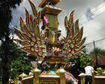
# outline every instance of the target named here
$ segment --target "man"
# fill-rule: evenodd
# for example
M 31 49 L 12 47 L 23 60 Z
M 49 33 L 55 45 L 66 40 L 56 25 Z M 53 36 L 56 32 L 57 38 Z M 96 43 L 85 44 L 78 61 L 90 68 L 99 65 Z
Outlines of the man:
M 86 75 L 85 80 L 85 84 L 89 84 L 87 83 L 92 84 L 92 74 L 94 70 L 95 69 L 91 66 L 89 65 L 85 67 L 85 71 Z

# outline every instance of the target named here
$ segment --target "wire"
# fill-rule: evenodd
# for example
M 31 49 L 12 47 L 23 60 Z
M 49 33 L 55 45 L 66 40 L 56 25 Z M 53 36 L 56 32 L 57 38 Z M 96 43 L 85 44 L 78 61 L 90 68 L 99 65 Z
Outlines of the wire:
M 100 41 L 105 40 L 105 38 L 101 38 L 103 39 L 96 40 L 95 42 L 99 42 Z M 88 45 L 94 42 L 90 42 L 84 45 Z

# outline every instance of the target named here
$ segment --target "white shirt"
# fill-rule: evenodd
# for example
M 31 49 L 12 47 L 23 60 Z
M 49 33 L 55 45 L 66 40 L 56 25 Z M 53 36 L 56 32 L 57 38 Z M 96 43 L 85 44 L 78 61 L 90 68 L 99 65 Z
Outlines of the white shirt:
M 92 75 L 94 68 L 91 66 L 87 66 L 86 65 L 85 70 L 86 75 L 92 76 Z

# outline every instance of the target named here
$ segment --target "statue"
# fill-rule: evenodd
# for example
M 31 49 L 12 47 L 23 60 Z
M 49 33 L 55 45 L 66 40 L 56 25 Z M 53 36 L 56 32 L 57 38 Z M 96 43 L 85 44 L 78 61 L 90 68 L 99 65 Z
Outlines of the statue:
M 38 61 L 41 58 L 43 58 L 41 65 L 42 66 L 41 69 L 50 69 L 50 68 L 53 64 L 53 70 L 54 68 L 54 67 L 58 67 L 57 65 L 61 66 L 60 65 L 60 64 L 64 66 L 65 64 L 63 60 L 66 58 L 71 58 L 71 57 L 79 54 L 83 52 L 81 51 L 85 46 L 83 45 L 86 39 L 87 38 L 82 38 L 83 34 L 83 28 L 82 26 L 79 30 L 79 20 L 73 21 L 73 17 L 75 10 L 74 10 L 70 13 L 69 17 L 66 16 L 64 20 L 65 27 L 66 31 L 66 37 L 62 37 L 64 38 L 60 39 L 61 32 L 62 31 L 58 30 L 58 17 L 57 19 L 58 14 L 63 10 L 54 6 L 61 0 L 42 0 L 42 1 L 39 5 L 42 9 L 42 10 L 38 12 L 34 4 L 29 0 L 28 0 L 31 6 L 33 13 L 33 15 L 30 15 L 26 8 L 25 10 L 26 14 L 26 18 L 24 23 L 24 21 L 21 16 L 20 19 L 20 30 L 16 28 L 15 27 L 15 32 L 19 38 L 20 39 L 13 39 L 17 42 L 20 43 L 22 50 L 26 51 L 28 54 L 36 56 L 39 58 Z M 40 27 L 40 23 L 43 22 L 42 27 Z M 44 33 L 41 32 L 43 31 Z

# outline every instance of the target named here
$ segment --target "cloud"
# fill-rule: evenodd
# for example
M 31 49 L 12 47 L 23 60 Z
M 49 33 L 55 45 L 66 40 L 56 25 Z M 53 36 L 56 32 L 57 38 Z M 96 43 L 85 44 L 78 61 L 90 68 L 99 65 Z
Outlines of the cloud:
M 65 27 L 60 25 L 59 26 L 59 30 L 61 30 L 61 37 L 65 37 L 66 35 Z
M 87 43 L 94 41 L 92 40 L 97 40 L 101 38 L 99 33 L 98 33 L 102 25 L 98 22 L 96 20 L 92 20 L 88 22 L 84 24 L 83 23 L 84 29 L 84 36 L 88 37 L 87 38 Z
M 94 15 L 95 13 L 95 17 L 103 13 L 104 11 L 105 13 L 105 2 L 103 3 L 102 3 L 96 7 L 91 10 L 93 13 Z
M 17 9 L 18 12 L 25 14 L 25 7 L 29 12 L 31 15 L 32 13 L 31 6 L 30 5 L 28 1 L 29 0 L 23 0 L 23 1 Z M 35 5 L 37 9 L 38 10 L 39 10 L 38 5 L 39 4 L 41 0 L 31 0 Z
M 94 15 L 91 10 L 92 9 L 88 8 L 85 15 L 86 15 L 86 16 L 88 20 L 88 21 L 93 19 L 93 15 Z
M 30 14 L 32 14 L 32 11 L 29 3 L 28 0 L 23 0 L 21 4 L 19 6 L 18 5 L 16 9 L 10 9 L 12 10 L 12 14 L 13 18 L 11 24 L 10 22 L 10 27 L 16 26 L 19 27 L 19 19 L 20 15 L 24 20 L 25 18 L 25 7 L 27 9 Z M 36 8 L 41 0 L 31 0 L 34 4 L 35 2 Z M 38 7 L 37 10 L 39 10 Z
M 94 7 L 86 9 L 86 13 L 83 13 L 81 17 L 80 18 L 80 22 L 81 26 L 84 26 L 84 36 L 88 37 L 87 38 L 87 42 L 92 42 L 90 41 L 101 39 L 99 38 L 104 38 L 103 34 L 104 36 L 105 34 L 103 30 L 105 30 L 104 26 L 105 27 L 104 21 L 105 23 L 105 19 L 102 17 L 105 17 L 105 2 L 103 3 L 102 3 Z
M 21 4 L 20 5 L 19 7 L 18 5 L 16 9 L 11 9 L 12 11 L 12 22 L 10 23 L 10 27 L 13 28 L 15 26 L 19 27 L 19 17 L 22 16 L 22 18 L 26 18 L 24 17 L 25 15 L 25 9 L 26 7 L 29 11 L 30 10 L 29 7 L 30 9 L 29 5 L 28 0 L 23 0 Z
M 87 19 L 87 17 L 84 12 L 80 19 L 80 22 L 81 26 L 84 26 L 84 36 L 87 37 L 86 44 L 89 44 L 87 45 L 86 46 L 86 47 L 88 50 L 89 53 L 93 48 L 94 50 L 94 46 L 92 42 L 93 42 L 94 39 L 96 46 L 97 47 L 103 49 L 105 49 L 104 45 L 105 47 L 105 39 L 102 38 L 105 38 L 105 26 L 104 21 L 105 23 L 105 17 L 104 19 L 105 15 L 105 2 L 103 3 L 102 3 L 96 6 L 91 8 L 89 12 L 92 11 L 90 12 L 94 15 L 92 15 L 92 20 L 90 15 Z

